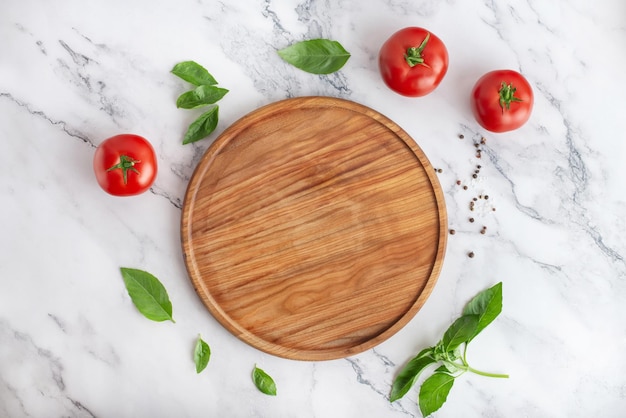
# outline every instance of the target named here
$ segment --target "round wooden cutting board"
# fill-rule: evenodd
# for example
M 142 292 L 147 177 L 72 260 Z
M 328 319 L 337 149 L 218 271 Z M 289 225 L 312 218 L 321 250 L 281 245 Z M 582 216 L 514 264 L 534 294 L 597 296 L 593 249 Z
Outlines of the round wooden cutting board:
M 210 146 L 195 170 L 185 196 L 182 214 L 182 243 L 186 266 L 195 289 L 211 313 L 233 334 L 258 349 L 285 358 L 304 360 L 325 360 L 346 357 L 374 347 L 402 328 L 417 312 L 429 296 L 439 274 L 445 253 L 447 220 L 443 196 L 433 168 L 417 144 L 395 123 L 370 108 L 345 100 L 323 97 L 304 97 L 284 100 L 258 109 L 233 124 Z

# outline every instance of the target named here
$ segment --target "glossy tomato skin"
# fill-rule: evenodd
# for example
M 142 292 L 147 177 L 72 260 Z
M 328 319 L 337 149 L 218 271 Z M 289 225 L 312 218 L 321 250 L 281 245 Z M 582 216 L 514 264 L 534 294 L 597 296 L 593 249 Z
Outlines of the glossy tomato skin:
M 441 39 L 428 30 L 418 27 L 406 27 L 393 34 L 382 46 L 379 53 L 379 69 L 383 80 L 390 89 L 402 95 L 410 97 L 420 97 L 431 93 L 442 81 L 447 71 L 449 62 L 447 49 Z M 419 64 L 410 67 L 405 57 L 409 48 L 418 47 L 429 34 L 429 37 L 422 54 L 425 65 Z
M 98 147 L 94 155 L 93 166 L 97 181 L 104 191 L 115 196 L 133 196 L 144 192 L 150 188 L 157 176 L 157 158 L 153 147 L 145 138 L 132 134 L 120 134 L 104 140 Z M 119 168 L 111 168 L 120 165 L 124 159 L 132 161 L 132 167 L 126 170 Z M 126 171 L 126 182 L 124 182 L 124 171 Z
M 524 76 L 514 70 L 496 70 L 487 73 L 478 80 L 472 90 L 471 101 L 472 112 L 478 123 L 484 128 L 492 132 L 500 133 L 517 129 L 526 123 L 531 115 L 534 102 L 534 96 L 532 88 Z M 514 96 L 520 101 L 511 101 L 509 108 L 503 108 L 500 104 L 500 96 L 499 92 L 503 84 L 512 85 L 515 89 Z

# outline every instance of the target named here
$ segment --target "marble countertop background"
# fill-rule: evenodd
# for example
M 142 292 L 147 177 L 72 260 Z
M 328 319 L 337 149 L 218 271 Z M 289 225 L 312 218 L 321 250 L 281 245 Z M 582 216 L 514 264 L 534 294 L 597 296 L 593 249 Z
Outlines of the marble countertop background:
M 390 385 L 403 364 L 422 348 L 434 344 L 474 294 L 502 280 L 504 292 L 503 313 L 470 347 L 468 356 L 475 367 L 510 374 L 508 381 L 467 374 L 458 379 L 438 417 L 626 417 L 626 169 L 626 137 L 622 123 L 626 114 L 626 4 L 623 0 L 397 1 L 217 1 L 209 0 L 63 1 L 0 0 L 0 417 L 420 417 L 416 389 L 396 403 L 388 403 Z M 310 95 L 341 97 L 369 106 L 394 120 L 415 139 L 435 167 L 439 167 L 451 229 L 444 267 L 430 299 L 406 327 L 378 347 L 345 359 L 322 362 L 289 361 L 260 352 L 232 336 L 204 309 L 186 274 L 180 244 L 181 205 L 187 183 L 202 154 L 220 132 L 248 112 L 279 99 Z M 450 56 L 450 69 L 439 89 L 422 99 L 403 98 L 385 87 L 377 71 L 377 50 L 392 33 L 405 26 L 423 26 L 445 40 Z M 127 131 L 147 137 L 157 150 L 160 173 L 151 191 L 133 198 L 113 198 L 98 188 L 91 167 L 94 150 L 102 140 Z M 476 124 L 469 109 L 469 91 L 482 73 L 502 67 L 521 71 L 535 88 L 535 107 L 531 120 L 518 131 L 491 135 Z M 230 93 L 220 103 L 220 123 L 212 137 L 191 145 L 181 145 L 184 130 L 198 113 L 176 109 L 174 100 L 187 86 L 169 72 L 175 63 L 191 59 L 203 64 Z M 177 323 L 154 323 L 143 318 L 132 305 L 119 274 L 119 266 L 142 268 L 158 276 L 169 291 Z M 281 61 L 275 51 L 296 41 L 321 37 L 340 41 L 352 55 L 343 70 L 328 76 L 309 75 Z M 278 397 L 266 397 L 253 386 L 249 374 L 256 363 L 277 380 Z M 192 359 L 193 344 L 200 332 L 214 352 L 207 369 L 197 376 Z M 477 225 L 467 223 L 469 198 L 486 193 L 498 211 L 476 211 Z M 474 144 L 483 137 L 480 177 L 470 178 L 477 161 Z M 458 178 L 470 185 L 466 192 L 455 185 Z M 479 223 L 489 228 L 481 235 Z

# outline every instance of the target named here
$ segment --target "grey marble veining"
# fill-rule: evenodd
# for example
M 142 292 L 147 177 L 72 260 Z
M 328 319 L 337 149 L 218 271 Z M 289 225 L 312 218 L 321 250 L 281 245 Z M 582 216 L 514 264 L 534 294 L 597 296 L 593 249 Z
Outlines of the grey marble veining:
M 543 2 L 531 0 L 491 1 L 258 1 L 228 2 L 214 0 L 54 2 L 0 0 L 0 409 L 0 417 L 375 417 L 420 417 L 416 389 L 391 405 L 388 392 L 400 367 L 422 348 L 435 344 L 471 296 L 498 281 L 503 281 L 504 308 L 500 317 L 472 343 L 467 356 L 474 367 L 511 374 L 507 381 L 466 374 L 458 379 L 438 417 L 626 417 L 626 237 L 626 135 L 623 128 L 626 91 L 626 3 L 620 0 Z M 401 331 L 377 347 L 350 358 L 325 362 L 296 362 L 273 357 L 248 346 L 226 331 L 204 308 L 188 279 L 180 248 L 180 217 L 185 188 L 203 153 L 220 132 L 250 111 L 277 100 L 308 95 L 337 96 L 369 106 L 395 121 L 417 141 L 439 173 L 453 235 L 449 236 L 445 262 L 435 289 L 424 307 Z M 377 71 L 379 46 L 396 30 L 411 25 L 427 27 L 446 42 L 451 68 L 439 88 L 425 98 L 409 99 L 387 90 Z M 160 173 L 150 192 L 128 199 L 116 199 L 101 192 L 91 170 L 93 151 L 104 139 L 126 131 L 148 137 L 158 153 Z M 518 131 L 495 135 L 482 130 L 470 114 L 469 91 L 484 72 L 500 68 L 520 70 L 534 87 L 535 105 L 531 120 Z M 176 97 L 190 86 L 169 73 L 175 63 L 190 59 L 203 64 L 229 92 L 220 103 L 220 123 L 211 138 L 187 146 L 180 145 L 185 129 L 199 113 L 175 108 Z M 119 274 L 119 266 L 143 268 L 160 278 L 170 293 L 177 323 L 152 323 L 135 312 Z M 275 51 L 297 41 L 321 37 L 338 40 L 353 54 L 341 72 L 320 76 L 305 73 L 283 62 Z M 274 399 L 259 394 L 249 378 L 255 363 L 274 376 L 280 394 Z M 207 370 L 196 376 L 191 353 L 198 332 L 210 343 L 213 354 Z M 477 195 L 489 195 L 470 212 L 468 202 Z M 480 176 L 470 177 L 479 163 Z

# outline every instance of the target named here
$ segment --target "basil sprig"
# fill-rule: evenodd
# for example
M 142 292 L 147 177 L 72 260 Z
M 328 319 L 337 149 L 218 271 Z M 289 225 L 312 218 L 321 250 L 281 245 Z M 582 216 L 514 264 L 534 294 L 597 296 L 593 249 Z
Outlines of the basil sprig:
M 455 380 L 467 371 L 484 376 L 498 378 L 508 378 L 508 375 L 489 373 L 474 369 L 468 364 L 466 355 L 468 344 L 488 325 L 502 312 L 502 284 L 501 282 L 481 292 L 472 299 L 465 307 L 461 316 L 450 325 L 437 345 L 423 349 L 413 358 L 405 366 L 399 373 L 393 383 L 390 395 L 390 403 L 400 399 L 413 387 L 419 375 L 428 367 L 434 365 L 440 365 L 422 384 L 419 391 L 418 401 L 421 413 L 425 417 L 438 410 L 445 402 Z
M 198 141 L 207 137 L 214 131 L 218 123 L 219 107 L 216 103 L 226 95 L 229 90 L 222 88 L 216 86 L 217 82 L 213 76 L 203 67 L 199 64 L 193 61 L 185 61 L 175 65 L 171 71 L 175 75 L 197 87 L 180 95 L 176 102 L 177 108 L 189 109 L 193 109 L 210 105 L 209 110 L 201 114 L 195 121 L 191 123 L 183 138 L 183 144 L 187 144 Z
M 329 74 L 338 71 L 347 62 L 351 55 L 339 42 L 326 39 L 313 39 L 299 42 L 277 51 L 278 55 L 285 61 L 294 66 L 306 72 L 317 74 Z
M 269 376 L 266 372 L 259 368 L 255 365 L 254 370 L 253 368 L 252 378 L 255 385 L 262 393 L 272 396 L 276 396 L 277 392 L 275 383 L 271 376 Z
M 148 272 L 136 269 L 126 268 L 120 268 L 122 275 L 128 293 L 137 309 L 148 319 L 159 322 L 167 320 L 175 322 L 172 316 L 172 306 L 167 291 L 160 281 L 154 276 Z

